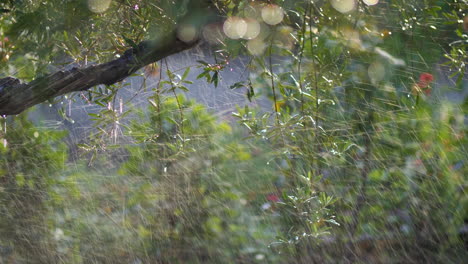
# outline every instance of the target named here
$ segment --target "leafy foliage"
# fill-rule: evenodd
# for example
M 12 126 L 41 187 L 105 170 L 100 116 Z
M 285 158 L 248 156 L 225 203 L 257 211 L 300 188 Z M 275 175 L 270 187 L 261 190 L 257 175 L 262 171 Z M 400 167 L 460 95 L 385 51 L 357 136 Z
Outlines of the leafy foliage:
M 147 94 L 148 108 L 137 110 L 119 96 L 124 83 L 94 89 L 82 97 L 100 110 L 89 114 L 94 128 L 80 144 L 75 158 L 76 144 L 65 147 L 62 139 L 65 133 L 43 129 L 27 120 L 27 114 L 3 119 L 0 135 L 0 261 L 30 262 L 65 263 L 333 263 L 340 259 L 344 262 L 389 263 L 436 262 L 461 263 L 466 257 L 467 186 L 466 145 L 466 59 L 467 4 L 465 0 L 383 1 L 213 1 L 215 10 L 229 19 L 227 25 L 186 16 L 207 4 L 203 1 L 181 1 L 179 6 L 167 1 L 111 1 L 102 12 L 87 1 L 46 1 L 7 1 L 0 4 L 0 24 L 0 71 L 28 80 L 69 63 L 81 65 L 106 61 L 144 39 L 157 39 L 159 32 L 185 26 L 179 34 L 192 32 L 191 26 L 208 25 L 194 33 L 216 48 L 214 62 L 198 61 L 199 66 L 171 70 L 166 60 L 131 78 L 144 78 L 140 90 L 147 91 L 147 77 L 159 77 Z M 183 95 L 196 80 L 190 80 L 190 73 L 222 90 L 222 73 L 230 70 L 235 58 L 249 56 L 248 79 L 227 85 L 246 92 L 246 105 L 237 107 L 231 118 L 214 114 L 201 105 Z M 270 108 L 257 108 L 247 105 L 247 101 L 268 101 Z M 457 92 L 460 104 L 446 99 L 446 92 Z

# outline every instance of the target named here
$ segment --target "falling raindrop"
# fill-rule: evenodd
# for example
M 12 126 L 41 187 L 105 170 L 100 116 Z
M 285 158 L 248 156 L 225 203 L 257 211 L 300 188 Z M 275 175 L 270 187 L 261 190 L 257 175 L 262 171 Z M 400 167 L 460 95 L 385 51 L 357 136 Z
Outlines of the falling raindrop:
M 66 116 L 70 117 L 71 115 L 72 104 L 72 100 L 68 100 L 68 115 Z
M 3 133 L 5 136 L 7 131 L 6 122 L 6 116 L 4 115 L 2 116 L 3 122 Z M 7 146 L 7 142 L 6 138 L 3 138 L 3 147 L 6 148 Z

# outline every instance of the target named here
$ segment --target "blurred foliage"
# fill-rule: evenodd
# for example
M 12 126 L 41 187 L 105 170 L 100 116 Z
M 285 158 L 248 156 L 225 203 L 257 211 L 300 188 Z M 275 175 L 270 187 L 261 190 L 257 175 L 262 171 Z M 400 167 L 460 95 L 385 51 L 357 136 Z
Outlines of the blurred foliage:
M 3 141 L 0 145 L 0 214 L 2 218 L 0 225 L 0 249 L 17 261 L 27 263 L 36 261 L 41 262 L 52 262 L 56 259 L 55 252 L 49 250 L 56 245 L 49 231 L 53 228 L 55 220 L 50 214 L 54 207 L 62 205 L 54 198 L 58 195 L 55 190 L 55 186 L 61 185 L 61 181 L 58 177 L 60 171 L 64 169 L 64 165 L 67 159 L 64 145 L 61 141 L 65 133 L 37 128 L 23 116 L 9 118 L 8 125 L 2 124 L 3 133 L 2 137 Z
M 96 88 L 81 97 L 101 110 L 88 116 L 94 128 L 83 143 L 65 147 L 62 132 L 44 129 L 28 121 L 27 114 L 0 119 L 0 262 L 11 263 L 384 263 L 462 263 L 466 256 L 468 205 L 467 195 L 466 134 L 467 99 L 464 94 L 468 21 L 466 0 L 368 0 L 268 1 L 213 1 L 220 16 L 232 18 L 228 23 L 252 23 L 260 30 L 254 38 L 238 28 L 221 36 L 221 41 L 202 35 L 216 50 L 213 64 L 199 60 L 201 73 L 197 76 L 218 87 L 222 70 L 229 70 L 231 61 L 237 56 L 251 56 L 248 81 L 231 84 L 230 88 L 245 91 L 247 101 L 270 99 L 270 110 L 239 106 L 233 116 L 234 122 L 209 112 L 201 105 L 182 96 L 192 82 L 188 78 L 191 67 L 171 72 L 167 62 L 152 66 L 152 75 L 159 75 L 160 79 L 148 98 L 148 109 L 135 110 L 117 94 L 124 83 Z M 29 0 L 0 2 L 0 76 L 11 75 L 27 80 L 72 64 L 81 66 L 108 61 L 143 39 L 157 39 L 159 33 L 187 24 L 199 26 L 209 18 L 198 19 L 206 1 L 179 1 L 176 6 L 170 1 L 121 0 L 109 1 Z M 463 99 L 459 105 L 447 100 L 443 94 L 454 91 Z M 66 158 L 78 146 L 80 156 Z M 220 27 L 217 21 L 208 28 Z

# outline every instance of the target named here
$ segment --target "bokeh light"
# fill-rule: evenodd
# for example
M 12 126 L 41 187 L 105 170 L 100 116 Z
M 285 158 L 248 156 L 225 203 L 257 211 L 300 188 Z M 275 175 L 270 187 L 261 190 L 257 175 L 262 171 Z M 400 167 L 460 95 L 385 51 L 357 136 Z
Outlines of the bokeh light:
M 356 1 L 354 0 L 330 0 L 330 2 L 334 9 L 341 13 L 347 13 L 355 9 L 356 5 Z
M 264 22 L 270 25 L 275 25 L 281 23 L 284 17 L 284 13 L 282 8 L 279 6 L 270 4 L 262 8 L 261 15 L 262 18 Z
M 363 0 L 363 1 L 365 4 L 370 6 L 375 5 L 379 3 L 379 0 Z
M 244 37 L 247 31 L 248 26 L 245 20 L 239 17 L 232 16 L 234 17 L 230 17 L 224 22 L 223 29 L 223 30 L 226 35 L 227 36 L 232 39 L 238 39 Z
M 250 40 L 247 43 L 247 48 L 249 52 L 253 55 L 262 55 L 264 52 L 267 46 L 263 39 L 261 38 L 254 38 L 256 39 Z
M 257 4 L 256 5 L 255 2 L 246 6 L 243 11 L 243 15 L 247 18 L 251 18 L 258 19 L 260 15 L 261 11 L 261 7 Z
M 260 23 L 256 20 L 252 18 L 247 18 L 243 20 L 247 23 L 247 29 L 243 37 L 243 38 L 248 40 L 256 38 L 260 33 L 261 29 Z
M 270 26 L 264 23 L 260 23 L 260 32 L 257 38 L 265 39 L 271 36 L 272 31 Z
M 179 39 L 185 42 L 191 42 L 195 40 L 197 36 L 197 29 L 192 25 L 183 25 L 178 28 L 177 35 Z
M 219 44 L 223 42 L 225 38 L 225 36 L 223 33 L 223 25 L 220 23 L 214 23 L 206 25 L 203 29 L 202 34 L 204 39 L 211 44 Z
M 111 0 L 88 0 L 88 7 L 91 12 L 98 13 L 102 13 L 106 11 L 110 6 L 111 2 Z
M 377 61 L 376 61 L 372 63 L 371 64 L 368 68 L 368 75 L 370 79 L 373 84 L 377 83 L 385 79 L 385 66 L 381 63 Z
M 274 43 L 278 46 L 282 48 L 288 49 L 292 49 L 294 45 L 295 40 L 292 35 L 293 31 L 294 32 L 293 28 L 292 28 L 288 26 L 280 26 L 276 32 L 274 39 Z
M 346 43 L 350 48 L 358 50 L 363 50 L 364 48 L 362 42 L 361 37 L 358 31 L 355 30 L 350 28 L 345 28 L 341 30 L 341 35 L 347 43 Z

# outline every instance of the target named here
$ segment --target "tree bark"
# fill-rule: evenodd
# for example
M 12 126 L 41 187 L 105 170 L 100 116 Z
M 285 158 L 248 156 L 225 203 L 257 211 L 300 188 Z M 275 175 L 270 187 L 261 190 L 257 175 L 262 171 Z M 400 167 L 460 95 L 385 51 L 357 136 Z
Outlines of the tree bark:
M 176 35 L 176 30 L 155 40 L 142 42 L 135 47 L 128 50 L 119 58 L 106 63 L 94 65 L 83 68 L 72 68 L 71 70 L 61 71 L 38 78 L 28 83 L 21 83 L 21 81 L 12 77 L 8 77 L 0 79 L 0 115 L 13 115 L 18 114 L 31 107 L 52 98 L 71 92 L 87 90 L 95 86 L 103 84 L 108 85 L 121 81 L 146 65 L 160 60 L 166 57 L 190 48 L 195 46 L 197 42 L 186 43 L 178 39 Z

